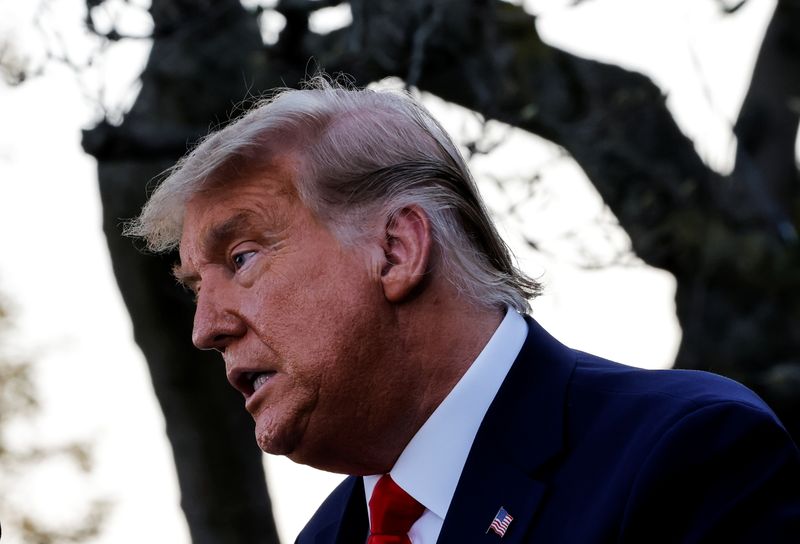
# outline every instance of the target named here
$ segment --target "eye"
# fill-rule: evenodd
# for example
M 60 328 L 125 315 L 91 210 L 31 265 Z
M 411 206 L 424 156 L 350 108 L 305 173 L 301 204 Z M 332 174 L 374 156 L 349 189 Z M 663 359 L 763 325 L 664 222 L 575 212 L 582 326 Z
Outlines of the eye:
M 231 261 L 235 270 L 238 270 L 245 266 L 250 259 L 256 254 L 256 251 L 250 250 L 246 251 L 243 251 L 232 255 Z

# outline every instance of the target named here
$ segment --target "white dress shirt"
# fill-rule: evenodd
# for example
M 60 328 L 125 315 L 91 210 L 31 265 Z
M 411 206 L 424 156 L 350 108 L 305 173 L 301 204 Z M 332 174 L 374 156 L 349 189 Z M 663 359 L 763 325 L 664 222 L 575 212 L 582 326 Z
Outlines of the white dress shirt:
M 481 422 L 526 339 L 528 330 L 523 317 L 510 307 L 505 317 L 487 344 L 457 384 L 413 437 L 399 457 L 390 473 L 395 482 L 427 508 L 408 533 L 412 544 L 434 544 L 437 540 L 463 468 Z M 381 474 L 363 477 L 367 503 Z

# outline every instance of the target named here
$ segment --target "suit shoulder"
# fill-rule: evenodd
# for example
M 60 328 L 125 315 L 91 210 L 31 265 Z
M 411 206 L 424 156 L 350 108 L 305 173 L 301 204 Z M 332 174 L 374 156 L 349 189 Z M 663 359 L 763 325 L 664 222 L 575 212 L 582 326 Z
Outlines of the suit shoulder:
M 714 425 L 719 425 L 719 418 L 735 421 L 760 421 L 785 432 L 783 425 L 764 401 L 746 387 L 730 379 L 707 372 L 687 370 L 649 370 L 627 366 L 578 352 L 575 367 L 567 393 L 567 432 L 573 443 L 589 443 L 593 437 L 615 434 L 623 435 L 627 441 L 636 441 L 642 452 L 661 438 L 663 434 L 681 421 L 707 421 L 711 432 Z M 745 427 L 740 427 L 740 432 L 746 432 Z
M 774 418 L 773 412 L 760 397 L 743 385 L 731 379 L 709 372 L 694 370 L 662 369 L 644 369 L 610 361 L 605 359 L 578 351 L 576 355 L 576 367 L 572 385 L 584 394 L 593 392 L 598 395 L 638 403 L 651 403 L 663 410 L 671 406 L 680 411 L 691 411 L 717 404 L 734 404 L 746 409 L 765 413 Z

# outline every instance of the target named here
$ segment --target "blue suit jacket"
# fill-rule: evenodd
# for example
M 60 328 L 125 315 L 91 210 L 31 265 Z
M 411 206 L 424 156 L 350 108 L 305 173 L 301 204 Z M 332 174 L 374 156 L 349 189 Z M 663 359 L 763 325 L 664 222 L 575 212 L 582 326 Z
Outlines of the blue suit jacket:
M 438 540 L 439 544 L 506 543 L 678 543 L 707 542 L 800 543 L 800 454 L 774 414 L 755 394 L 733 381 L 708 373 L 692 371 L 650 371 L 628 367 L 564 347 L 528 317 L 529 334 L 523 348 L 485 416 L 472 447 Z M 368 531 L 362 478 L 349 477 L 331 494 L 297 538 L 299 544 L 363 544 Z M 514 517 L 503 539 L 487 528 L 501 505 Z

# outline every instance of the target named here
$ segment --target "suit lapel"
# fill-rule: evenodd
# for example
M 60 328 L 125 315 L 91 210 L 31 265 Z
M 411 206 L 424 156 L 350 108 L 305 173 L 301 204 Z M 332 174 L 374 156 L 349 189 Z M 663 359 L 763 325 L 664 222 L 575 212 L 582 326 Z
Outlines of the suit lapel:
M 446 517 L 438 543 L 443 544 L 500 542 L 500 536 L 488 528 L 501 507 L 505 509 L 513 518 L 502 540 L 503 543 L 520 543 L 536 511 L 545 490 L 545 485 L 531 478 L 517 467 L 505 462 L 486 464 L 480 473 L 471 472 L 460 481 L 456 495 Z
M 355 484 L 339 527 L 335 542 L 338 544 L 360 544 L 366 541 L 369 528 L 363 480 L 359 477 L 355 479 Z
M 560 344 L 530 318 L 526 318 L 529 330 L 526 342 L 482 422 L 462 473 L 438 540 L 438 544 L 451 544 L 491 542 L 521 543 L 533 520 L 547 489 L 542 480 L 545 464 L 561 450 L 563 438 L 563 411 L 567 386 L 575 364 L 573 352 Z M 487 528 L 501 506 L 514 518 L 503 538 Z
M 331 522 L 319 529 L 313 539 L 314 544 L 360 544 L 366 541 L 368 530 L 368 523 L 363 481 L 360 477 L 352 477 L 345 481 L 343 488 L 337 489 L 346 499 L 342 508 L 332 514 Z

